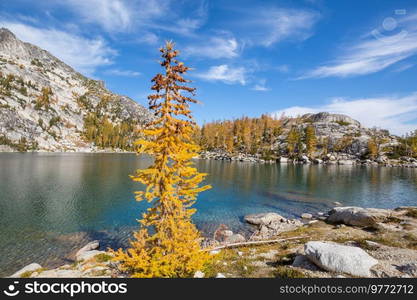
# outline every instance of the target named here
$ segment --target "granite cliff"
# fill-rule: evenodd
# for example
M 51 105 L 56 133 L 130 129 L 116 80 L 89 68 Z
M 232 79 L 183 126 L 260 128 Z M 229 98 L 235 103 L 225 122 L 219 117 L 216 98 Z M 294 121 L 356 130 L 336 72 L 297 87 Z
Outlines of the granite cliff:
M 8 29 L 0 28 L 0 151 L 80 151 L 84 152 L 97 151 L 105 149 L 113 151 L 132 149 L 132 143 L 137 136 L 137 129 L 151 118 L 148 110 L 126 96 L 118 95 L 106 89 L 103 82 L 87 78 L 46 51 L 34 45 L 21 41 Z

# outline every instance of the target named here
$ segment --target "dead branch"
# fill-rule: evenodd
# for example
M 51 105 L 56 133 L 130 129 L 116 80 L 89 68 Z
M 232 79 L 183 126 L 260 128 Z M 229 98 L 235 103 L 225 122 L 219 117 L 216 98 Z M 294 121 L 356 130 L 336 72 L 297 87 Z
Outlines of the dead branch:
M 216 247 L 215 248 L 203 249 L 203 251 L 212 251 L 224 249 L 229 248 L 234 248 L 244 246 L 258 245 L 265 244 L 269 244 L 281 242 L 290 240 L 301 239 L 307 237 L 305 236 L 297 236 L 299 237 L 294 237 L 283 239 L 267 240 L 255 241 L 251 241 L 236 243 L 228 244 Z

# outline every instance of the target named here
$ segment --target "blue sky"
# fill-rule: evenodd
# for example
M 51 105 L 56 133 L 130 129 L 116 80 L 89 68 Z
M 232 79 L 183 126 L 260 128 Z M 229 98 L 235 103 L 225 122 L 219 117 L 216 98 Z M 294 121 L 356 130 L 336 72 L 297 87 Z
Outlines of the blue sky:
M 342 0 L 338 1 L 310 0 L 289 1 L 201 0 L 74 0 L 61 1 L 2 0 L 0 4 L 0 26 L 10 28 L 20 39 L 39 45 L 86 75 L 105 81 L 108 88 L 118 93 L 127 95 L 146 106 L 151 77 L 159 70 L 157 49 L 167 40 L 175 41 L 183 59 L 194 70 L 188 74 L 198 91 L 197 98 L 204 103 L 193 108 L 198 123 L 243 116 L 258 116 L 264 113 L 295 115 L 310 112 L 326 111 L 348 114 L 368 126 L 376 126 L 390 129 L 394 133 L 401 134 L 417 128 L 417 1 L 394 1 L 374 0 L 362 1 Z

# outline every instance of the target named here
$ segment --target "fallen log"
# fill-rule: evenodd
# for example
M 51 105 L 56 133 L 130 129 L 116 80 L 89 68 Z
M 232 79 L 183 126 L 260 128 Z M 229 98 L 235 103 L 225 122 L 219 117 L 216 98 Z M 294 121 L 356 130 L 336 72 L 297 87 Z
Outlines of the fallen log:
M 294 237 L 283 239 L 267 240 L 255 241 L 251 241 L 235 243 L 228 244 L 212 248 L 207 249 L 203 249 L 203 251 L 212 251 L 230 248 L 234 248 L 243 246 L 260 245 L 265 244 L 269 244 L 281 242 L 291 240 L 306 238 L 306 236 L 297 236 L 299 237 Z

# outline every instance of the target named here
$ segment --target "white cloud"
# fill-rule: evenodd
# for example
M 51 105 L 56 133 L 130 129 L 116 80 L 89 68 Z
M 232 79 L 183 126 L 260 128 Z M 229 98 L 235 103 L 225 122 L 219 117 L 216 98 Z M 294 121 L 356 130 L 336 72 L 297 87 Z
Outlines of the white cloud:
M 266 87 L 266 81 L 265 79 L 261 79 L 257 84 L 255 84 L 253 88 L 252 89 L 252 90 L 264 92 L 266 91 L 270 91 L 270 88 Z
M 159 42 L 159 38 L 156 34 L 149 32 L 139 35 L 141 36 L 137 38 L 137 40 L 139 43 L 143 43 L 151 45 L 154 45 L 158 43 Z
M 230 67 L 225 64 L 221 65 L 215 66 L 210 67 L 208 71 L 204 73 L 197 74 L 194 76 L 210 81 L 221 81 L 228 84 L 234 84 L 238 83 L 245 86 L 247 80 L 246 78 L 247 70 L 243 67 Z
M 317 113 L 326 110 L 322 110 L 319 108 L 304 107 L 298 106 L 292 106 L 294 107 L 289 107 L 272 113 L 270 114 L 276 118 L 278 118 L 283 115 L 290 117 L 294 117 L 301 116 L 308 113 Z
M 141 75 L 141 73 L 139 72 L 128 70 L 113 69 L 109 69 L 104 72 L 105 74 L 117 76 L 132 77 L 137 77 Z
M 150 30 L 160 30 L 180 35 L 187 36 L 196 36 L 195 31 L 201 27 L 204 24 L 205 20 L 204 18 L 198 18 L 192 19 L 188 18 L 182 19 L 175 19 L 175 16 L 170 18 L 174 21 L 168 20 L 157 20 L 149 23 L 145 26 Z
M 168 1 L 154 0 L 70 0 L 66 1 L 62 1 L 59 5 L 64 5 L 69 8 L 80 16 L 83 22 L 98 24 L 107 31 L 112 32 L 118 32 L 128 30 L 137 23 L 143 24 L 149 21 L 151 18 L 162 15 L 165 11 Z
M 143 11 L 143 4 L 139 4 L 136 11 L 135 18 L 138 27 L 147 30 L 158 30 L 185 36 L 195 36 L 195 32 L 206 22 L 208 13 L 208 6 L 207 1 L 203 0 L 197 1 L 186 1 L 182 3 L 169 0 L 150 0 L 151 4 L 150 7 L 154 7 L 149 14 L 147 10 Z M 142 3 L 149 5 L 148 0 L 136 0 L 136 2 Z M 187 7 L 183 7 L 186 3 Z
M 234 38 L 229 38 L 213 37 L 206 42 L 200 45 L 189 46 L 185 48 L 185 54 L 194 56 L 205 57 L 216 59 L 221 58 L 233 58 L 239 56 L 239 46 L 237 40 Z
M 174 26 L 169 26 L 165 27 L 165 30 L 168 31 L 184 35 L 191 35 L 198 29 L 202 26 L 206 19 L 202 18 L 193 18 L 195 19 L 189 18 L 182 18 L 184 19 L 179 19 Z
M 359 121 L 366 127 L 378 127 L 390 130 L 390 132 L 397 134 L 403 134 L 417 128 L 417 92 L 407 96 L 401 97 L 366 98 L 349 100 L 341 98 L 334 99 L 329 103 L 321 106 L 311 107 L 306 107 L 294 106 L 271 113 L 274 117 L 280 117 L 283 113 L 288 116 L 295 116 L 302 115 L 306 113 L 312 113 L 325 112 L 345 114 Z
M 205 0 L 185 3 L 178 3 L 178 1 L 166 0 L 67 0 L 65 1 L 44 1 L 48 11 L 61 10 L 72 13 L 74 19 L 76 24 L 88 25 L 90 24 L 99 27 L 109 33 L 129 32 L 145 36 L 138 39 L 139 42 L 154 43 L 157 41 L 154 31 L 159 30 L 184 35 L 190 35 L 204 24 L 207 17 L 208 6 Z M 183 9 L 186 4 L 192 7 L 187 6 L 187 9 Z
M 126 2 L 119 0 L 70 0 L 62 2 L 62 4 L 67 6 L 81 16 L 85 22 L 98 24 L 109 31 L 120 31 L 126 29 L 131 25 L 132 19 L 131 10 L 127 7 Z
M 312 35 L 312 30 L 314 26 L 320 18 L 320 15 L 314 11 L 298 9 L 276 8 L 269 8 L 265 9 L 257 9 L 251 12 L 249 17 L 240 25 L 247 26 L 249 34 L 256 44 L 260 44 L 264 46 L 270 46 L 284 40 L 304 40 L 308 38 Z
M 103 39 L 99 38 L 90 39 L 77 35 L 55 29 L 44 29 L 19 23 L 5 22 L 0 22 L 0 27 L 5 27 L 12 31 L 20 39 L 38 46 L 46 50 L 78 71 L 87 75 L 91 75 L 98 66 L 108 65 L 112 63 L 112 56 L 116 55 L 116 51 L 110 48 Z
M 288 65 L 280 65 L 276 67 L 276 70 L 282 73 L 288 73 L 290 69 Z
M 337 58 L 332 62 L 318 67 L 307 73 L 297 79 L 332 77 L 343 77 L 363 75 L 377 72 L 417 54 L 417 30 L 415 18 L 409 18 L 399 21 L 399 28 L 397 34 L 387 35 L 381 28 L 373 30 L 370 34 L 365 35 L 360 41 L 344 50 L 344 54 Z

